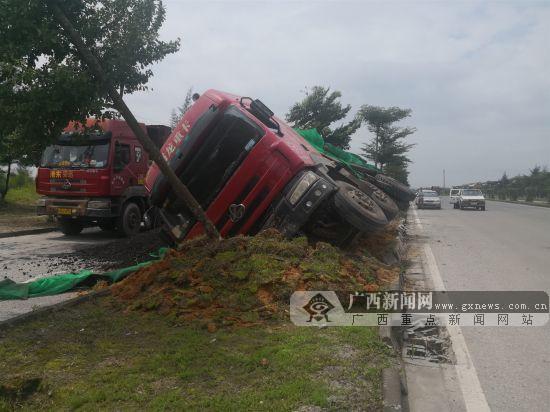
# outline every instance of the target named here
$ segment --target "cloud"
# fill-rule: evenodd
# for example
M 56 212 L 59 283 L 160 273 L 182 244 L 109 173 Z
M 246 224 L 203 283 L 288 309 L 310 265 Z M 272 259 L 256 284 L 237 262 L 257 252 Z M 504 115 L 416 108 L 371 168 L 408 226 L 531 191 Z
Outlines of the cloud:
M 411 107 L 414 115 L 403 123 L 419 129 L 410 139 L 418 145 L 411 151 L 411 182 L 415 185 L 440 184 L 443 167 L 447 170 L 447 182 L 451 184 L 497 178 L 506 170 L 509 175 L 526 171 L 535 164 L 550 164 L 550 77 L 546 74 L 550 63 L 550 50 L 547 45 L 550 34 L 550 8 L 545 3 L 503 2 L 331 2 L 266 1 L 244 2 L 166 1 L 167 18 L 163 31 L 164 38 L 182 37 L 182 50 L 154 67 L 155 76 L 150 83 L 151 91 L 128 96 L 128 101 L 140 119 L 150 123 L 166 123 L 172 108 L 180 105 L 189 86 L 198 91 L 213 88 L 260 98 L 278 114 L 283 115 L 293 102 L 301 98 L 304 87 L 320 84 L 342 91 L 344 103 L 351 103 L 355 111 L 362 104 Z M 371 137 L 363 127 L 354 137 L 351 147 L 356 151 Z

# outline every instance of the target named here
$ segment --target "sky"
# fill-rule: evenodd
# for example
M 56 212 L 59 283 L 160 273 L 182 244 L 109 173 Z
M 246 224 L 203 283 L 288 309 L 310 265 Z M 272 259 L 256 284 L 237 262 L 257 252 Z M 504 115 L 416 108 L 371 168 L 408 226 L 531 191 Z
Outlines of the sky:
M 164 0 L 167 13 L 161 36 L 165 40 L 181 37 L 181 50 L 153 66 L 154 76 L 149 83 L 149 90 L 125 97 L 139 120 L 152 124 L 167 124 L 172 108 L 180 106 L 189 87 L 200 93 L 211 88 L 260 99 L 281 118 L 293 103 L 303 98 L 305 88 L 317 85 L 327 86 L 342 92 L 342 102 L 352 105 L 351 116 L 364 104 L 410 108 L 413 114 L 400 125 L 417 127 L 417 132 L 407 139 L 417 145 L 410 151 L 409 181 L 413 187 L 443 185 L 443 168 L 446 172 L 446 186 L 499 179 L 505 171 L 510 176 L 526 173 L 535 165 L 550 165 L 550 2 L 520 1 L 387 2 L 363 1 L 196 1 Z M 373 138 L 364 126 L 352 137 L 351 150 L 359 153 L 363 144 Z

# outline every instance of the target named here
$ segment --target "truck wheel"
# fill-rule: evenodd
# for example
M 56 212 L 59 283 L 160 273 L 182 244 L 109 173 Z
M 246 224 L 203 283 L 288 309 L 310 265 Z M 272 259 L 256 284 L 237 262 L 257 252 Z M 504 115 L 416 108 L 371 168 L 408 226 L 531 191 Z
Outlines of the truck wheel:
M 392 220 L 398 213 L 399 209 L 396 203 L 385 193 L 373 184 L 369 182 L 360 180 L 357 185 L 360 190 L 372 198 L 375 202 L 383 211 L 388 221 Z
M 341 218 L 354 227 L 362 232 L 376 230 L 386 225 L 388 221 L 382 209 L 366 194 L 354 186 L 348 183 L 340 181 L 336 181 L 339 190 L 334 195 L 333 200 L 335 208 Z
M 124 205 L 123 211 L 117 220 L 117 230 L 120 235 L 127 236 L 132 236 L 138 234 L 140 230 L 141 225 L 142 217 L 140 209 L 134 202 L 129 202 Z
M 390 177 L 382 174 L 378 174 L 370 181 L 378 187 L 393 198 L 400 201 L 412 201 L 415 197 L 415 193 L 409 187 Z
M 60 229 L 63 234 L 71 236 L 73 235 L 77 235 L 82 231 L 84 227 L 82 223 L 79 221 L 74 219 L 60 218 L 58 221 Z

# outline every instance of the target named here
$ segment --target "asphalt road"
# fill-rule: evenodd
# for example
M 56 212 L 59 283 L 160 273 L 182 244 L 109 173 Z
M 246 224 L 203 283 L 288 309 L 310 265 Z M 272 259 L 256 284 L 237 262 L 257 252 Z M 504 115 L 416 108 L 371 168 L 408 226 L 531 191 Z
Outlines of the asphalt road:
M 4 238 L 0 238 L 0 279 L 9 278 L 17 282 L 23 282 L 46 276 L 77 271 L 84 269 L 94 269 L 95 262 L 79 259 L 66 255 L 85 247 L 109 242 L 117 238 L 93 228 L 85 230 L 81 235 L 72 237 L 65 236 L 59 232 L 52 232 L 40 234 Z M 50 305 L 75 296 L 75 293 L 67 293 L 61 295 L 35 298 L 24 301 L 0 301 L 0 321 L 4 320 L 42 306 Z
M 487 202 L 487 211 L 454 210 L 448 202 L 448 198 L 443 198 L 442 210 L 417 210 L 418 214 L 447 290 L 542 290 L 550 293 L 550 208 L 535 207 L 497 202 Z M 463 333 L 489 406 L 493 411 L 550 411 L 550 324 L 543 327 L 530 328 L 462 327 Z

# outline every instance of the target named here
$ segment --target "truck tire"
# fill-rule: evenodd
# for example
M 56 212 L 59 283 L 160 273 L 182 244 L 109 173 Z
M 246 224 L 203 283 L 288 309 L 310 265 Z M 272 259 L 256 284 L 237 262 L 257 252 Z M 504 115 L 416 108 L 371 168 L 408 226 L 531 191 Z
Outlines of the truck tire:
M 142 217 L 141 211 L 138 205 L 132 202 L 129 202 L 124 205 L 121 215 L 117 218 L 117 230 L 120 235 L 125 236 L 133 236 L 139 233 L 141 225 Z
M 334 194 L 333 201 L 336 211 L 343 220 L 360 231 L 365 232 L 379 229 L 387 224 L 388 221 L 382 209 L 366 194 L 356 187 L 348 183 L 340 181 L 335 181 L 338 187 L 338 191 Z
M 409 202 L 415 198 L 415 193 L 409 187 L 390 177 L 379 173 L 374 178 L 370 177 L 370 181 L 386 193 L 396 200 Z
M 58 221 L 59 226 L 62 233 L 69 236 L 78 235 L 84 228 L 83 224 L 79 221 L 74 219 L 66 218 L 60 218 Z
M 399 209 L 396 203 L 392 200 L 390 196 L 385 193 L 376 186 L 370 182 L 359 180 L 357 187 L 363 192 L 372 198 L 376 203 L 383 211 L 388 221 L 390 221 L 399 213 Z

